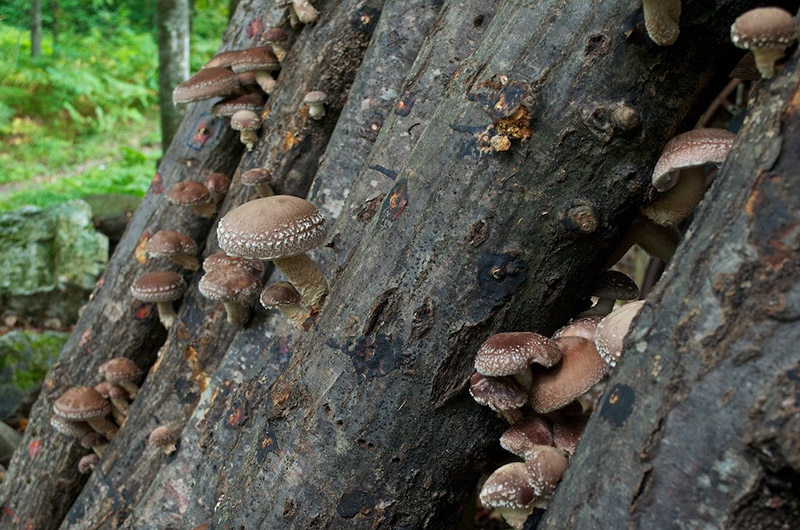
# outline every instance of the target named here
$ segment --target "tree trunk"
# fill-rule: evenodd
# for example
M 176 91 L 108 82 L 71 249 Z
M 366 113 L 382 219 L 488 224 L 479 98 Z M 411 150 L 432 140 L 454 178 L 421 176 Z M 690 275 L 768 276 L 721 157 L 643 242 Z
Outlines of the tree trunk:
M 188 0 L 160 0 L 157 5 L 158 38 L 159 58 L 159 99 L 162 145 L 164 151 L 169 146 L 181 122 L 183 115 L 183 107 L 178 107 L 172 103 L 172 91 L 181 82 L 189 78 L 189 53 L 190 49 L 189 14 Z
M 40 56 L 42 52 L 42 17 L 41 0 L 32 0 L 30 14 L 31 19 L 30 23 L 31 39 L 31 56 L 36 57 Z
M 56 0 L 51 0 L 51 17 L 52 15 L 51 31 L 53 43 L 53 50 L 55 53 L 57 48 L 59 37 L 59 30 L 58 23 L 61 13 L 59 2 Z
M 586 431 L 541 528 L 800 528 L 800 433 L 798 410 L 800 356 L 795 349 L 800 340 L 800 231 L 800 196 L 796 184 L 800 174 L 800 75 L 795 58 L 785 72 L 758 87 L 746 121 L 733 148 L 690 227 L 689 234 L 641 312 L 626 342 L 624 357 Z
M 645 186 L 654 158 L 682 121 L 691 122 L 699 114 L 693 106 L 715 74 L 725 72 L 735 59 L 730 48 L 712 45 L 726 41 L 731 15 L 753 4 L 746 2 L 701 2 L 688 11 L 684 40 L 672 49 L 659 49 L 647 40 L 639 16 L 632 16 L 630 2 L 572 3 L 503 3 L 473 55 L 448 79 L 436 79 L 448 89 L 409 155 L 391 171 L 395 184 L 380 204 L 345 269 L 335 280 L 327 302 L 311 331 L 301 338 L 277 336 L 265 344 L 257 329 L 236 339 L 228 356 L 256 349 L 269 357 L 241 383 L 226 380 L 203 421 L 215 423 L 199 441 L 210 455 L 220 437 L 227 448 L 195 479 L 216 495 L 203 503 L 210 527 L 314 528 L 331 526 L 412 528 L 454 526 L 453 514 L 471 491 L 489 448 L 495 444 L 502 425 L 470 400 L 463 389 L 478 345 L 489 333 L 502 329 L 535 329 L 546 333 L 565 321 L 583 301 L 594 271 L 599 269 Z M 493 123 L 489 113 L 520 94 L 533 120 L 516 124 L 531 138 L 505 153 L 484 152 L 477 136 Z M 599 229 L 580 237 L 565 219 L 570 208 L 578 202 L 593 205 Z M 608 116 L 622 101 L 641 117 L 641 127 L 630 130 L 613 129 Z M 718 25 L 701 26 L 702 19 L 718 16 Z

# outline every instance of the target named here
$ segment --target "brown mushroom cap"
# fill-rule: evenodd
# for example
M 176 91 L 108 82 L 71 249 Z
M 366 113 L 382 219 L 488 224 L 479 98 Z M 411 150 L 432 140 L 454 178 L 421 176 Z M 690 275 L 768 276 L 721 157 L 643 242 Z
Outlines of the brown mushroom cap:
M 206 185 L 200 182 L 188 180 L 184 180 L 176 183 L 170 188 L 166 195 L 168 200 L 172 204 L 183 206 L 190 206 L 205 203 L 210 200 L 210 194 Z
M 174 272 L 168 271 L 158 271 L 147 273 L 136 279 L 131 287 L 131 291 L 134 297 L 141 301 L 150 302 L 166 302 L 176 300 L 182 296 L 186 288 L 186 284 L 182 276 Z
M 601 298 L 607 298 L 619 300 L 633 300 L 639 297 L 639 288 L 633 280 L 622 272 L 610 270 L 602 272 L 597 278 L 592 289 L 592 295 Z
M 229 117 L 241 110 L 248 110 L 258 114 L 263 107 L 264 103 L 262 96 L 256 93 L 252 93 L 242 95 L 234 96 L 224 99 L 212 106 L 211 113 L 215 116 Z
M 118 384 L 124 382 L 132 382 L 139 378 L 143 372 L 134 362 L 127 358 L 123 357 L 116 357 L 105 362 L 99 367 L 98 371 L 105 377 L 108 382 Z
M 78 465 L 78 469 L 79 473 L 83 474 L 87 474 L 91 472 L 97 465 L 100 461 L 100 457 L 96 453 L 91 453 L 82 457 L 79 461 Z
M 539 445 L 530 450 L 526 455 L 525 461 L 525 465 L 527 469 L 529 483 L 532 487 L 536 497 L 546 497 L 550 495 L 554 492 L 564 473 L 568 465 L 568 460 L 564 451 L 558 448 L 544 445 Z
M 553 435 L 550 424 L 543 418 L 536 415 L 532 415 L 516 423 L 505 431 L 500 439 L 500 445 L 506 450 L 525 459 L 526 454 L 535 446 L 542 445 L 554 445 Z
M 651 182 L 657 191 L 664 192 L 675 186 L 679 177 L 679 171 L 686 168 L 702 166 L 709 163 L 722 164 L 735 139 L 735 134 L 725 129 L 697 129 L 686 132 L 673 138 L 666 144 L 654 169 Z
M 469 390 L 470 394 L 477 403 L 481 405 L 487 406 L 494 411 L 499 412 L 521 408 L 527 403 L 527 395 L 523 387 L 512 380 L 500 377 L 485 376 L 479 373 L 476 373 L 471 376 Z
M 247 110 L 238 110 L 231 117 L 231 126 L 234 130 L 241 131 L 254 131 L 258 129 L 261 123 L 258 115 L 254 112 Z
M 104 381 L 94 386 L 95 390 L 105 398 L 122 399 L 126 399 L 130 396 L 123 387 L 118 384 L 107 381 Z M 105 365 L 101 365 L 99 371 L 104 378 L 105 374 L 103 367 Z
M 527 368 L 534 363 L 547 367 L 553 366 L 561 359 L 561 352 L 552 340 L 540 334 L 531 332 L 509 332 L 494 334 L 482 344 L 476 355 L 475 362 L 475 369 L 481 374 L 493 376 L 502 376 L 515 374 Z
M 227 51 L 224 51 L 217 54 L 209 60 L 203 68 L 205 69 L 212 68 L 230 68 L 232 61 L 239 55 L 240 51 L 238 50 L 231 50 Z
M 272 71 L 280 69 L 280 63 L 274 53 L 268 47 L 255 47 L 250 49 L 241 50 L 231 63 L 231 69 L 236 73 L 252 71 Z
M 240 89 L 240 84 L 236 75 L 227 68 L 210 67 L 202 69 L 189 79 L 179 84 L 173 91 L 173 103 L 186 103 L 208 99 L 213 97 L 224 96 L 229 96 L 236 93 Z
M 221 219 L 217 228 L 217 234 L 220 247 L 230 255 L 247 258 L 267 260 L 302 254 L 321 243 L 325 236 L 324 218 L 313 204 L 301 198 L 285 195 L 277 195 L 250 201 L 231 210 Z
M 309 104 L 315 104 L 324 103 L 327 99 L 327 93 L 320 91 L 310 91 L 304 96 L 303 102 Z
M 566 451 L 569 455 L 573 455 L 577 445 L 589 419 L 590 414 L 583 413 L 579 414 L 566 415 L 553 423 L 553 441 L 555 446 Z
M 275 27 L 277 28 L 270 28 L 263 32 L 261 36 L 261 42 L 265 44 L 277 43 L 284 42 L 288 40 L 288 35 L 283 29 Z
M 797 40 L 798 33 L 797 22 L 791 13 L 779 7 L 761 7 L 745 12 L 736 19 L 731 27 L 731 39 L 734 45 L 743 49 L 750 49 L 768 46 L 780 46 L 787 47 Z
M 174 452 L 175 448 L 175 443 L 178 439 L 179 433 L 176 427 L 171 425 L 162 425 L 155 428 L 150 434 L 148 438 L 149 444 L 155 447 L 163 448 L 167 454 Z
M 263 290 L 260 296 L 260 303 L 266 309 L 297 306 L 301 303 L 302 299 L 297 291 L 291 283 L 283 281 L 272 284 Z
M 231 179 L 223 173 L 217 172 L 211 172 L 206 179 L 206 186 L 210 194 L 214 194 L 225 195 L 228 191 L 231 183 Z
M 247 186 L 253 186 L 261 184 L 270 184 L 272 176 L 270 171 L 265 168 L 251 168 L 241 174 L 240 180 L 242 185 Z
M 106 445 L 110 442 L 104 435 L 98 432 L 92 431 L 85 434 L 81 439 L 80 444 L 83 448 L 87 449 L 91 449 L 100 446 Z
M 599 355 L 593 343 L 580 337 L 562 337 L 554 340 L 562 351 L 562 358 L 560 363 L 549 369 L 536 370 L 533 375 L 533 384 L 531 388 L 530 401 L 535 411 L 539 413 L 546 413 L 563 407 L 586 392 L 606 374 L 607 367 Z
M 70 389 L 59 397 L 53 404 L 53 409 L 54 413 L 63 418 L 69 420 L 83 421 L 102 417 L 107 415 L 111 411 L 110 403 L 99 394 L 94 388 L 87 386 L 78 386 Z
M 576 319 L 555 332 L 552 337 L 554 339 L 565 336 L 572 336 L 581 337 L 591 341 L 594 341 L 597 326 L 603 317 L 595 316 Z
M 595 343 L 598 353 L 606 364 L 611 367 L 615 367 L 621 356 L 624 339 L 627 334 L 632 321 L 644 304 L 645 300 L 641 300 L 623 305 L 611 313 L 602 320 L 598 326 L 595 339 Z
M 53 414 L 50 419 L 50 425 L 58 432 L 73 437 L 80 437 L 86 435 L 87 433 L 94 432 L 89 425 L 81 421 L 72 421 L 62 417 L 57 414 Z
M 250 305 L 256 297 L 260 288 L 260 280 L 241 268 L 234 265 L 229 265 L 206 273 L 200 281 L 198 287 L 201 294 L 211 300 L 227 302 L 234 302 L 244 305 Z
M 205 272 L 210 272 L 221 267 L 232 265 L 239 267 L 248 272 L 252 275 L 261 278 L 264 272 L 264 265 L 262 261 L 254 259 L 248 259 L 231 256 L 229 256 L 222 251 L 219 251 L 205 258 L 202 267 Z
M 482 487 L 480 494 L 480 500 L 483 506 L 491 508 L 529 508 L 535 499 L 534 491 L 528 480 L 528 473 L 526 465 L 520 462 L 513 462 L 500 467 L 492 473 Z
M 149 255 L 155 257 L 169 257 L 179 253 L 192 254 L 196 254 L 198 250 L 198 245 L 192 238 L 182 233 L 171 230 L 160 230 L 154 234 L 147 242 L 145 249 Z

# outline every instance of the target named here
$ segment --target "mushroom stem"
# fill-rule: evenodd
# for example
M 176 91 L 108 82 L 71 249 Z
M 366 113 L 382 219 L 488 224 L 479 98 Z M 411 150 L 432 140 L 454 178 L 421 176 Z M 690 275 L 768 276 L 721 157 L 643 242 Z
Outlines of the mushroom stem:
M 617 247 L 604 265 L 603 270 L 607 270 L 617 263 L 627 252 L 632 246 L 638 244 L 648 255 L 661 259 L 666 262 L 673 256 L 681 237 L 674 228 L 655 224 L 642 215 L 638 215 L 633 221 Z
M 322 302 L 328 291 L 326 279 L 314 262 L 305 252 L 295 256 L 272 259 L 275 266 L 279 268 L 298 292 L 306 306 L 313 312 L 319 312 Z
M 498 507 L 494 509 L 505 521 L 512 529 L 523 529 L 527 519 L 532 513 L 535 506 L 531 505 L 530 507 L 526 508 Z
M 268 197 L 274 195 L 274 191 L 269 184 L 255 184 L 255 188 L 260 197 Z
M 255 78 L 256 82 L 262 89 L 267 95 L 271 94 L 274 90 L 277 83 L 276 81 L 268 71 L 255 71 Z
M 690 216 L 697 206 L 703 199 L 706 189 L 706 178 L 702 167 L 692 167 L 681 170 L 681 176 L 676 185 L 661 194 L 651 203 L 641 208 L 642 213 L 656 224 L 666 226 L 675 226 Z
M 245 144 L 248 151 L 251 151 L 258 140 L 258 136 L 255 130 L 244 129 L 240 131 L 240 139 L 241 143 Z
M 775 65 L 777 61 L 781 59 L 785 52 L 785 47 L 763 47 L 755 48 L 755 46 L 752 50 L 755 61 L 756 67 L 763 78 L 768 79 L 772 78 L 775 72 Z
M 200 269 L 200 263 L 196 257 L 186 253 L 179 253 L 171 256 L 172 261 L 184 268 L 191 271 L 196 271 Z
M 131 399 L 134 399 L 138 393 L 140 389 L 136 384 L 131 381 L 120 381 L 118 384 L 124 388 L 127 392 Z M 171 307 L 171 303 L 170 304 Z
M 96 431 L 104 435 L 107 439 L 111 440 L 115 436 L 117 432 L 117 427 L 111 422 L 104 417 L 100 417 L 86 420 L 89 425 Z
M 129 408 L 129 404 L 125 399 L 119 398 L 109 398 L 111 402 L 112 406 L 112 415 L 116 423 L 121 427 L 123 427 L 127 420 L 127 415 Z
M 244 325 L 250 317 L 250 308 L 240 303 L 229 301 L 224 301 L 223 303 L 226 309 L 227 315 L 227 322 L 233 325 L 240 326 Z
M 308 103 L 309 107 L 309 111 L 308 113 L 309 117 L 315 120 L 319 120 L 323 118 L 326 114 L 324 102 L 320 102 L 318 103 Z
M 289 20 L 290 26 L 292 29 L 296 29 L 300 25 L 300 21 L 298 17 L 296 12 L 293 7 L 289 7 Z
M 307 0 L 292 0 L 292 9 L 296 15 L 298 21 L 304 24 L 309 24 L 316 21 L 319 13 Z
M 306 311 L 299 306 L 284 306 L 279 308 L 279 309 L 288 320 L 297 328 L 305 331 L 307 330 L 306 321 L 310 317 L 310 313 Z
M 165 302 L 157 302 L 158 313 L 160 321 L 166 329 L 170 329 L 172 325 L 177 317 L 177 315 L 172 304 L 169 300 Z M 135 397 L 131 394 L 131 398 Z
M 271 45 L 273 52 L 279 61 L 282 62 L 286 55 L 286 50 L 282 44 L 274 41 Z
M 511 425 L 517 423 L 523 419 L 523 415 L 521 409 L 510 409 L 506 410 L 498 411 L 498 414 Z
M 513 373 L 513 377 L 526 391 L 530 390 L 533 383 L 533 379 L 532 372 L 529 366 L 522 371 L 514 374 Z
M 214 216 L 216 212 L 216 205 L 212 202 L 208 202 L 196 204 L 191 206 L 192 210 L 198 215 L 205 218 L 210 218 Z M 241 133 L 244 134 L 244 131 Z

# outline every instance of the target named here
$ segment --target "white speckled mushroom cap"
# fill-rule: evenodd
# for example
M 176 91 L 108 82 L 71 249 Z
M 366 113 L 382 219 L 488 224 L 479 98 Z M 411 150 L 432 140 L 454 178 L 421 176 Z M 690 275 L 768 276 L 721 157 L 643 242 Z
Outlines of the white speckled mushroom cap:
M 475 369 L 481 374 L 493 376 L 504 376 L 518 373 L 534 363 L 549 367 L 558 362 L 561 357 L 561 353 L 557 346 L 551 339 L 534 332 L 507 332 L 493 335 L 482 344 L 476 355 L 475 362 Z
M 291 307 L 298 306 L 303 301 L 300 295 L 291 283 L 283 281 L 272 284 L 263 290 L 260 296 L 260 303 L 266 309 L 270 309 L 284 307 Z
M 327 93 L 320 91 L 310 91 L 304 96 L 303 103 L 324 103 L 327 99 Z
M 250 305 L 256 297 L 260 288 L 260 280 L 243 268 L 231 264 L 214 270 L 205 274 L 199 283 L 198 288 L 201 294 L 205 297 L 215 301 L 234 302 L 244 305 Z
M 249 110 L 237 110 L 231 117 L 231 127 L 235 130 L 239 131 L 246 130 L 257 130 L 260 126 L 260 118 L 256 113 Z
M 116 384 L 122 382 L 134 381 L 142 375 L 142 370 L 130 359 L 123 357 L 115 357 L 105 362 L 99 367 L 98 372 L 105 377 L 108 382 Z
M 592 289 L 592 295 L 601 298 L 613 298 L 617 300 L 632 300 L 639 297 L 639 288 L 633 280 L 622 272 L 610 270 L 602 273 L 598 276 Z
M 534 491 L 528 480 L 528 472 L 525 464 L 521 462 L 512 462 L 497 469 L 491 474 L 482 487 L 480 494 L 480 500 L 483 506 L 491 508 L 528 508 L 535 499 Z
M 798 32 L 796 19 L 790 12 L 778 7 L 761 7 L 745 12 L 736 19 L 731 27 L 731 39 L 734 45 L 743 49 L 748 49 L 771 46 L 782 46 L 787 47 L 797 40 Z
M 56 400 L 53 405 L 53 412 L 58 415 L 68 420 L 86 420 L 98 418 L 107 415 L 110 411 L 110 403 L 97 392 L 94 388 L 86 386 L 78 386 L 69 389 Z
M 174 427 L 166 425 L 162 425 L 155 428 L 148 436 L 148 440 L 151 445 L 155 447 L 162 447 L 175 443 L 179 434 Z
M 236 73 L 251 71 L 273 71 L 280 68 L 280 64 L 277 58 L 269 48 L 265 47 L 255 47 L 239 51 L 237 55 L 231 62 L 231 69 Z
M 200 182 L 188 180 L 184 180 L 176 183 L 169 189 L 166 195 L 168 200 L 172 204 L 182 206 L 190 206 L 203 203 L 208 202 L 210 198 L 210 194 L 206 185 Z
M 169 256 L 180 253 L 195 254 L 198 249 L 197 243 L 190 237 L 182 233 L 171 230 L 161 230 L 157 232 L 147 241 L 146 248 L 147 253 L 151 256 L 158 257 Z
M 187 103 L 207 99 L 214 97 L 231 95 L 238 91 L 240 86 L 237 76 L 230 70 L 226 68 L 212 67 L 202 69 L 189 79 L 179 84 L 173 91 L 173 103 Z
M 598 324 L 596 333 L 595 342 L 599 354 L 606 364 L 613 368 L 616 365 L 621 356 L 624 339 L 628 332 L 631 323 L 633 319 L 638 313 L 645 301 L 643 300 L 625 304 L 613 311 Z
M 556 488 L 568 466 L 568 462 L 565 451 L 559 448 L 543 445 L 536 446 L 527 453 L 525 459 L 529 482 L 533 489 L 534 494 L 538 497 L 545 497 L 551 495 Z
M 652 185 L 660 192 L 667 191 L 677 183 L 680 169 L 702 166 L 709 163 L 722 164 L 733 143 L 736 135 L 728 130 L 708 128 L 710 129 L 696 129 L 681 134 L 673 138 L 666 144 L 654 169 L 652 177 Z
M 550 424 L 543 418 L 537 415 L 532 415 L 514 424 L 504 432 L 500 439 L 500 445 L 506 450 L 514 454 L 523 458 L 534 446 L 541 445 L 554 445 L 554 440 L 552 430 Z
M 470 394 L 477 403 L 484 406 L 488 406 L 492 411 L 499 412 L 521 408 L 527 403 L 527 394 L 524 388 L 511 379 L 499 377 L 485 376 L 476 372 L 471 376 L 469 390 Z
M 217 235 L 220 247 L 230 255 L 246 258 L 267 260 L 302 254 L 320 244 L 326 235 L 324 217 L 312 203 L 298 197 L 285 195 L 277 195 L 250 201 L 233 209 L 220 220 L 217 230 Z
M 163 302 L 176 300 L 181 297 L 186 287 L 186 284 L 182 276 L 174 272 L 168 271 L 157 271 L 145 274 L 136 279 L 131 287 L 131 291 L 134 297 L 141 301 L 150 302 Z
M 68 420 L 56 414 L 53 414 L 50 419 L 50 425 L 57 431 L 68 436 L 79 437 L 94 431 L 85 422 Z

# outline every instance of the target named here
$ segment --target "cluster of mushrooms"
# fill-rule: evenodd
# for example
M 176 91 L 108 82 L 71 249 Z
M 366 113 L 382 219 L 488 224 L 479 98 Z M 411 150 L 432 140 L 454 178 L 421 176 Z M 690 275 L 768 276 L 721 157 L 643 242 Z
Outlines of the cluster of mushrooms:
M 632 321 L 644 304 L 644 300 L 631 301 L 613 309 L 617 300 L 629 301 L 639 298 L 638 286 L 629 278 L 616 270 L 600 273 L 591 294 L 598 301 L 549 338 L 534 332 L 498 333 L 484 342 L 475 356 L 475 372 L 470 380 L 470 392 L 475 401 L 494 410 L 511 425 L 500 438 L 500 446 L 522 460 L 508 463 L 495 470 L 483 484 L 479 497 L 483 507 L 494 509 L 514 528 L 523 528 L 527 518 L 536 509 L 544 509 L 567 468 L 585 426 L 605 385 L 604 380 L 621 358 L 623 342 Z M 722 165 L 736 136 L 728 130 L 708 128 L 692 130 L 674 137 L 664 148 L 653 172 L 651 195 L 605 266 L 611 268 L 636 244 L 653 257 L 669 261 L 682 237 L 678 225 L 690 217 L 702 199 L 714 173 L 707 175 L 705 167 Z M 731 28 L 731 40 L 737 46 L 751 51 L 755 75 L 747 79 L 769 78 L 774 75 L 776 63 L 797 39 L 797 22 L 791 14 L 781 8 L 767 7 L 751 10 L 737 18 Z M 678 36 L 679 0 L 643 0 L 647 31 L 658 45 L 673 44 Z

